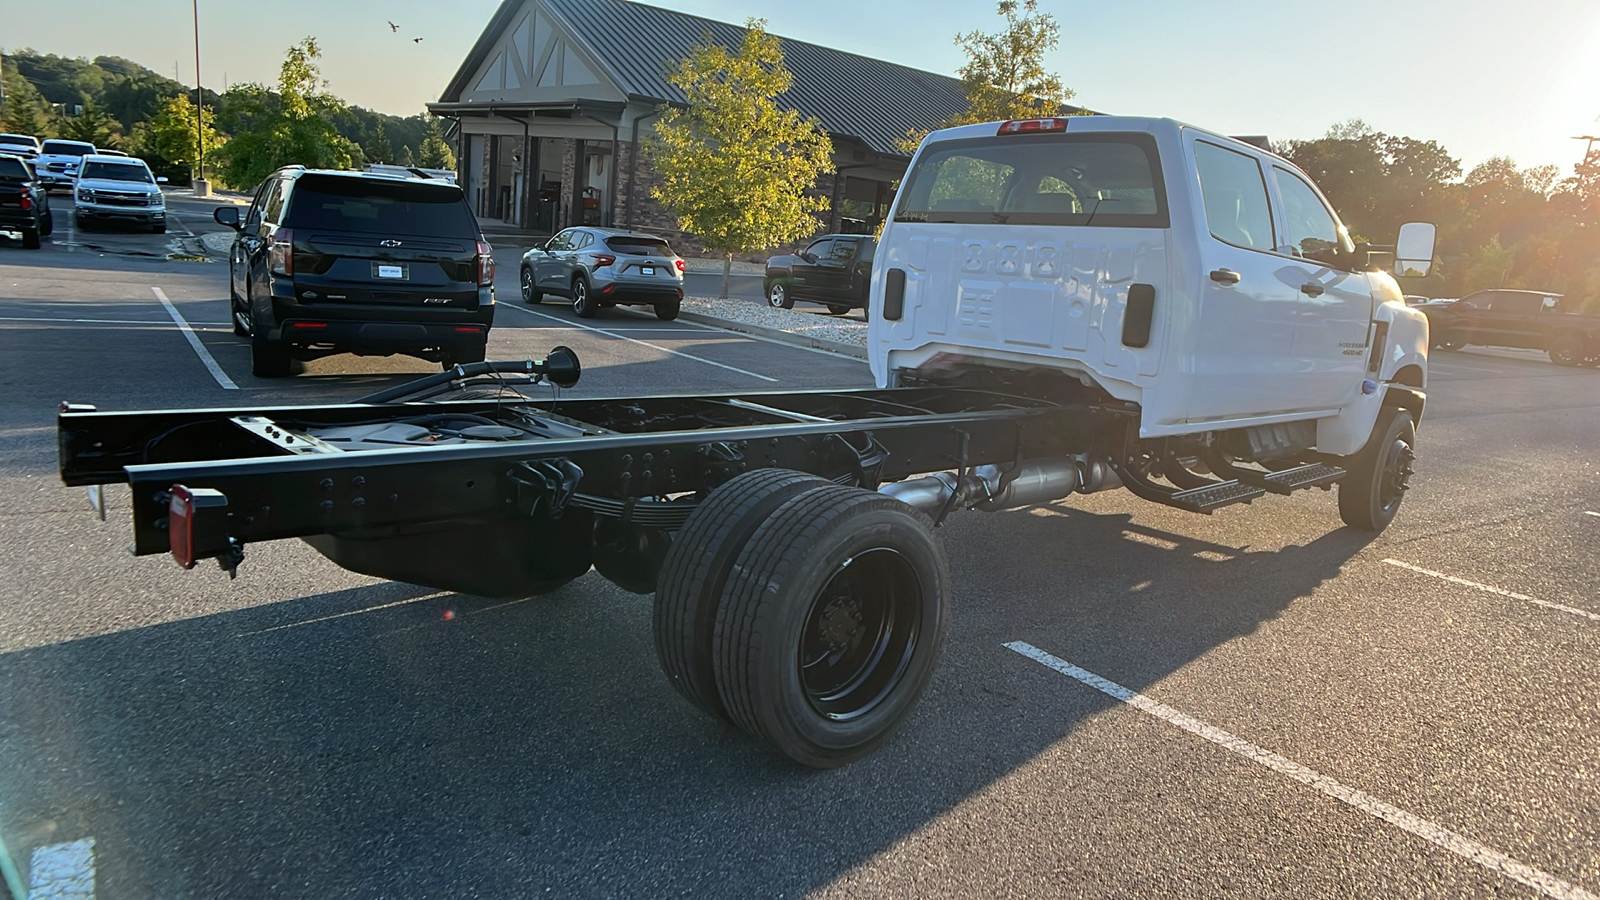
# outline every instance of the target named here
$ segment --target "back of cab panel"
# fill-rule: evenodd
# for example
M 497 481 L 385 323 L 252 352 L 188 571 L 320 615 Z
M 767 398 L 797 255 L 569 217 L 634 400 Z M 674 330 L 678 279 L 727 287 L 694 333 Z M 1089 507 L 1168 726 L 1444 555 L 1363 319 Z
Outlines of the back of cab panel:
M 1164 354 L 1169 341 L 1173 285 L 1172 219 L 1157 142 L 1164 120 L 1112 121 L 1084 117 L 1061 121 L 1061 128 L 1043 133 L 996 134 L 996 124 L 968 126 L 935 133 L 919 148 L 880 241 L 873 274 L 869 337 L 870 359 L 877 384 L 887 386 L 896 370 L 933 370 L 964 360 L 1018 368 L 1052 367 L 1090 378 L 1118 398 L 1142 403 L 1147 421 L 1161 418 Z M 905 274 L 902 311 L 897 321 L 883 318 L 886 276 L 896 268 Z

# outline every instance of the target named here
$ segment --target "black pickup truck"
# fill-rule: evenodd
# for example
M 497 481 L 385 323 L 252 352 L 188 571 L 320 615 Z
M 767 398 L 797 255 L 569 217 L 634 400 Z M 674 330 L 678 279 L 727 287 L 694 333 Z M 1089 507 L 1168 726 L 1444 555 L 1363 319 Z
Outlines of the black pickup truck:
M 37 179 L 30 165 L 18 156 L 0 154 L 0 230 L 14 230 L 20 232 L 24 248 L 37 250 L 41 245 L 41 238 L 50 234 L 53 229 L 53 217 L 50 211 L 46 192 Z
M 1434 346 L 1447 350 L 1469 345 L 1480 345 L 1544 350 L 1555 364 L 1566 366 L 1600 366 L 1600 316 L 1578 313 L 1575 300 L 1556 293 L 1521 290 L 1491 289 L 1478 291 L 1449 304 L 1428 304 L 1418 307 L 1429 319 L 1431 339 Z
M 769 305 L 775 308 L 791 309 L 797 299 L 825 304 L 831 313 L 838 315 L 867 307 L 872 264 L 877 241 L 870 235 L 831 234 L 818 237 L 797 254 L 771 257 L 766 263 L 765 292 Z

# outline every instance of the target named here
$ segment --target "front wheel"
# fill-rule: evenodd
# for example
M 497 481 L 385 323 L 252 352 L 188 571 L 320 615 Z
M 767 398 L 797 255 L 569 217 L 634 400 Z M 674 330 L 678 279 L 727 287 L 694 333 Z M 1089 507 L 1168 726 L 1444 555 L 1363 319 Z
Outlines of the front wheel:
M 774 280 L 767 286 L 767 299 L 769 306 L 773 308 L 792 309 L 794 304 L 793 296 L 789 292 L 787 283 L 781 280 Z
M 1410 414 L 1403 409 L 1387 408 L 1382 411 L 1366 447 L 1349 460 L 1351 464 L 1345 477 L 1339 482 L 1338 501 L 1341 518 L 1346 525 L 1368 531 L 1381 532 L 1392 522 L 1410 485 L 1415 457 L 1415 426 Z
M 948 619 L 950 586 L 945 550 L 926 516 L 894 499 L 861 488 L 830 486 L 802 493 L 782 504 L 753 534 L 734 565 L 717 615 L 714 651 L 718 692 L 733 722 L 801 764 L 819 768 L 838 767 L 873 752 L 910 715 L 932 675 Z
M 582 318 L 592 318 L 597 314 L 598 306 L 590 294 L 588 282 L 584 279 L 580 278 L 573 282 L 572 289 L 572 307 L 576 315 Z
M 527 267 L 522 267 L 519 280 L 522 300 L 529 304 L 537 304 L 543 301 L 543 292 L 536 288 L 533 271 Z
M 1557 365 L 1565 367 L 1575 367 L 1581 365 L 1585 360 L 1586 356 L 1583 346 L 1578 339 L 1571 337 L 1563 337 L 1554 342 L 1550 347 L 1548 353 L 1550 360 Z

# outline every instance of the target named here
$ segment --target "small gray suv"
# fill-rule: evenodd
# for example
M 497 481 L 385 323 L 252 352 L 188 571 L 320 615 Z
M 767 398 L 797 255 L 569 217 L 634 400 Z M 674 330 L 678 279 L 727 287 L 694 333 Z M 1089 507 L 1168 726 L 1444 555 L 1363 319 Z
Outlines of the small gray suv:
M 522 257 L 519 279 L 523 301 L 532 304 L 541 303 L 547 293 L 570 299 L 578 317 L 592 318 L 600 308 L 622 305 L 650 305 L 662 321 L 677 318 L 683 295 L 684 261 L 659 237 L 634 232 L 592 227 L 565 229 L 540 246 L 531 249 Z

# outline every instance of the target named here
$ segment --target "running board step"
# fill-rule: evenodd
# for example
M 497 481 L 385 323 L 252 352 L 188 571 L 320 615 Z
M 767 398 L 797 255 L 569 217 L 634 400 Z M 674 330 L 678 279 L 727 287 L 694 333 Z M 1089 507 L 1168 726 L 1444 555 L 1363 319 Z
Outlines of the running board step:
M 1174 492 L 1159 501 L 1175 507 L 1195 512 L 1208 513 L 1215 509 L 1238 503 L 1248 503 L 1265 495 L 1266 490 L 1260 487 L 1235 481 L 1226 481 Z
M 1239 480 L 1255 485 L 1275 494 L 1288 495 L 1297 490 L 1315 487 L 1326 487 L 1343 478 L 1347 471 L 1337 467 L 1321 463 L 1314 463 L 1294 468 L 1265 474 L 1241 470 L 1232 472 Z

